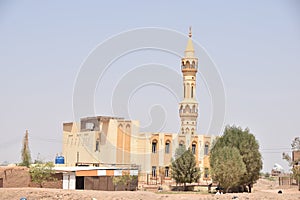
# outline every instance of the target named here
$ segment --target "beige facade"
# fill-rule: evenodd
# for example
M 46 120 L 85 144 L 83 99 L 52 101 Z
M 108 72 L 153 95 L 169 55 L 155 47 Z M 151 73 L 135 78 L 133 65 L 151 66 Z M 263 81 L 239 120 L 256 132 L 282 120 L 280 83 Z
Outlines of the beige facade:
M 198 62 L 198 58 L 196 58 L 191 38 L 192 35 L 190 31 L 188 42 L 184 56 L 181 61 L 181 69 L 183 74 L 184 98 L 179 104 L 179 116 L 181 120 L 181 127 L 179 133 L 145 133 L 139 132 L 139 121 L 127 120 L 120 118 L 99 116 L 82 118 L 80 122 L 76 123 L 63 123 L 63 154 L 67 166 L 84 165 L 94 166 L 111 165 L 134 165 L 138 166 L 140 173 L 145 175 L 145 179 L 157 179 L 162 176 L 166 179 L 170 179 L 171 174 L 169 170 L 172 157 L 174 157 L 176 148 L 183 145 L 191 149 L 195 156 L 197 164 L 200 168 L 202 173 L 201 180 L 210 180 L 209 173 L 209 150 L 215 137 L 207 135 L 198 135 L 197 130 L 198 104 L 195 93 L 196 91 L 196 77 Z
M 63 155 L 65 158 L 66 165 L 70 166 L 81 165 L 86 165 L 88 164 L 98 166 L 101 164 L 128 164 L 132 163 L 131 159 L 131 136 L 138 134 L 139 121 L 125 120 L 122 118 L 106 117 L 98 116 L 96 117 L 89 117 L 81 119 L 80 123 L 63 123 Z

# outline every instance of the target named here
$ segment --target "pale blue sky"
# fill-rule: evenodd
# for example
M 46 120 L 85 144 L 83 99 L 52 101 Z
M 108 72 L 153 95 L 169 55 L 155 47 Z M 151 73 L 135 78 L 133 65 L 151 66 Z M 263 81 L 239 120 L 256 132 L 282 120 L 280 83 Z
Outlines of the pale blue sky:
M 275 162 L 287 167 L 281 157 L 281 152 L 290 150 L 290 144 L 293 138 L 300 135 L 299 123 L 300 115 L 300 61 L 300 4 L 297 0 L 279 1 L 190 1 L 185 4 L 181 1 L 151 1 L 147 2 L 137 1 L 120 2 L 116 1 L 99 2 L 95 1 L 22 1 L 0 0 L 0 89 L 1 93 L 0 116 L 0 161 L 18 162 L 20 158 L 21 143 L 25 130 L 29 128 L 31 155 L 35 160 L 39 152 L 42 159 L 53 160 L 56 153 L 61 152 L 62 123 L 73 119 L 72 108 L 72 99 L 73 87 L 82 62 L 97 45 L 113 35 L 135 28 L 148 27 L 159 27 L 173 29 L 178 32 L 187 33 L 189 25 L 193 27 L 193 38 L 203 46 L 217 65 L 224 82 L 227 97 L 225 124 L 234 124 L 250 128 L 259 141 L 264 159 L 264 171 L 270 170 Z M 180 72 L 180 60 L 169 55 L 150 52 L 134 57 L 134 54 L 116 62 L 114 70 L 108 80 L 118 74 L 118 67 L 126 66 L 128 71 L 135 58 L 140 65 L 151 55 L 156 59 L 171 65 L 176 71 Z M 146 107 L 154 103 L 166 103 L 154 97 L 155 88 L 146 91 L 149 95 L 143 105 L 143 93 L 137 94 L 133 99 L 134 103 L 130 107 L 132 118 L 141 119 L 142 125 L 147 123 Z M 200 85 L 197 91 L 199 101 L 200 119 L 199 133 L 205 132 L 210 114 L 209 95 L 199 79 Z M 95 94 L 97 113 L 109 115 L 103 93 L 108 92 L 100 88 Z M 179 120 L 176 110 L 175 118 L 170 118 L 165 131 L 177 131 Z M 177 106 L 177 102 L 172 99 L 170 105 Z

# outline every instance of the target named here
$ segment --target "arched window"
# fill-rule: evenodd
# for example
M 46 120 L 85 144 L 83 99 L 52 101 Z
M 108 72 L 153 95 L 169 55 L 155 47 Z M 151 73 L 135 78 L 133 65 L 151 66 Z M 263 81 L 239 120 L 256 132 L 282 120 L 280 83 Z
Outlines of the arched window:
M 192 153 L 195 154 L 196 154 L 196 143 L 193 143 L 192 146 Z
M 189 134 L 189 128 L 186 128 L 186 134 Z
M 186 91 L 187 91 L 186 97 L 189 98 L 190 98 L 190 84 L 188 82 L 187 85 Z
M 186 65 L 184 65 L 188 68 L 190 68 L 190 62 L 188 61 L 186 61 Z
M 191 129 L 191 134 L 194 135 L 194 128 Z
M 184 84 L 183 88 L 184 86 L 184 99 L 186 96 L 186 85 Z
M 153 140 L 152 143 L 152 153 L 156 153 L 157 151 L 157 140 Z
M 179 142 L 179 147 L 183 147 L 184 143 L 182 140 Z
M 204 155 L 208 155 L 209 151 L 209 143 L 206 143 L 204 149 Z
M 126 134 L 130 135 L 131 129 L 130 128 L 130 124 L 127 124 L 126 127 Z
M 181 104 L 179 111 L 180 115 L 183 111 L 183 106 Z
M 165 144 L 165 153 L 168 154 L 170 153 L 170 142 L 168 139 Z
M 196 111 L 196 107 L 197 106 L 193 105 L 192 110 L 193 113 L 197 112 Z
M 191 98 L 193 98 L 193 92 L 194 88 L 192 84 L 191 91 Z
M 190 113 L 191 111 L 190 106 L 188 105 L 185 106 L 185 111 L 186 113 Z
M 192 63 L 192 67 L 195 68 L 195 64 L 196 65 L 194 60 Z

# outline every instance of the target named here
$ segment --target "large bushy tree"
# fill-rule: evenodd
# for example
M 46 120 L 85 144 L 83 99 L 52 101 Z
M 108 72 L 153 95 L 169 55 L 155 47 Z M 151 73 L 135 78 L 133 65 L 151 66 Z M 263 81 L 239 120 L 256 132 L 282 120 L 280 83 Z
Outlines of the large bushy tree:
M 211 169 L 212 178 L 216 181 L 218 182 L 226 189 L 237 186 L 240 184 L 240 178 L 244 175 L 246 171 L 246 167 L 241 157 L 238 149 L 234 147 L 221 147 L 214 150 L 210 157 Z
M 172 172 L 171 174 L 172 178 L 176 181 L 177 185 L 179 183 L 183 183 L 184 185 L 184 190 L 187 190 L 186 183 L 190 183 L 198 181 L 200 177 L 200 168 L 196 166 L 196 162 L 195 157 L 190 149 L 186 150 L 184 146 L 183 146 L 176 149 L 175 158 L 176 159 L 172 161 L 171 168 Z
M 262 159 L 261 155 L 259 151 L 259 145 L 254 135 L 250 133 L 249 129 L 247 128 L 243 130 L 242 128 L 234 126 L 226 126 L 225 130 L 223 135 L 217 139 L 211 151 L 211 157 L 213 157 L 218 153 L 220 148 L 228 147 L 227 150 L 231 148 L 236 148 L 239 152 L 239 154 L 245 166 L 246 170 L 243 175 L 239 177 L 239 185 L 247 185 L 249 189 L 249 192 L 251 192 L 251 188 L 254 183 L 258 180 L 260 171 L 262 168 Z M 217 160 L 211 160 L 211 164 L 212 172 L 219 167 L 216 163 Z M 223 174 L 230 173 L 229 170 L 225 170 Z M 238 174 L 232 174 L 238 176 Z M 227 167 L 230 168 L 230 166 Z M 222 182 L 219 183 L 222 184 Z

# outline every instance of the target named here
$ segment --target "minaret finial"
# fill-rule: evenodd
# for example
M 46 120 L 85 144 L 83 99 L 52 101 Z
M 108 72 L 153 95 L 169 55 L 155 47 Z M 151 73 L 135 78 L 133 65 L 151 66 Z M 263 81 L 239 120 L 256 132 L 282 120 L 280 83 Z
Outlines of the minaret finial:
M 191 39 L 192 35 L 192 27 L 190 25 L 189 30 L 189 36 Z

